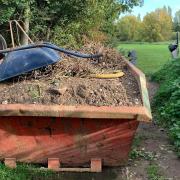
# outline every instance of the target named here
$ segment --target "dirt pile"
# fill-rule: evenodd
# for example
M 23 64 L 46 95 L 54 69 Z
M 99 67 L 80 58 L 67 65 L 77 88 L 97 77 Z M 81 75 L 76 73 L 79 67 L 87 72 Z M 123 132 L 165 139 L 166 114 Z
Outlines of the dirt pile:
M 70 57 L 62 54 L 63 60 L 53 65 L 48 66 L 24 75 L 14 78 L 7 82 L 0 83 L 0 103 L 3 104 L 22 103 L 31 104 L 44 104 L 81 105 L 110 106 L 120 106 L 124 105 L 129 106 L 135 105 L 138 106 L 142 104 L 137 82 L 127 67 L 121 56 L 116 50 L 98 45 L 90 44 L 84 47 L 79 51 L 86 53 L 96 53 L 99 51 L 104 55 L 97 60 L 91 59 L 83 59 Z M 125 74 L 123 77 L 114 79 L 98 79 L 89 77 L 92 74 L 103 74 L 112 73 L 117 70 L 122 70 Z

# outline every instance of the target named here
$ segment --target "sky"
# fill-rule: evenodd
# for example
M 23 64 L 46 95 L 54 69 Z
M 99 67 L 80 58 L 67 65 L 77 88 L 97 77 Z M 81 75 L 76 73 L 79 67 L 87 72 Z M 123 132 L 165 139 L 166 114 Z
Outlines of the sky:
M 131 14 L 138 16 L 136 15 L 140 14 L 142 18 L 143 17 L 145 17 L 143 16 L 147 14 L 145 13 L 151 12 L 158 8 L 162 8 L 164 5 L 169 6 L 172 8 L 172 13 L 174 17 L 175 12 L 178 10 L 180 10 L 180 0 L 144 0 L 144 5 L 141 7 L 134 7 Z M 126 15 L 130 13 L 125 13 L 127 14 L 123 14 Z

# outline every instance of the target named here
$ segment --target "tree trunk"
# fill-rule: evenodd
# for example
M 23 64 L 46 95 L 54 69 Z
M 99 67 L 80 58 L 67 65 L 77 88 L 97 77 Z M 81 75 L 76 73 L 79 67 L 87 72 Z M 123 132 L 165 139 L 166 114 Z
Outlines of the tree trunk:
M 30 7 L 28 2 L 27 1 L 26 7 L 24 13 L 24 29 L 27 34 L 29 33 L 29 29 L 30 17 Z M 21 44 L 24 45 L 28 45 L 28 40 L 27 36 L 23 33 L 22 32 Z

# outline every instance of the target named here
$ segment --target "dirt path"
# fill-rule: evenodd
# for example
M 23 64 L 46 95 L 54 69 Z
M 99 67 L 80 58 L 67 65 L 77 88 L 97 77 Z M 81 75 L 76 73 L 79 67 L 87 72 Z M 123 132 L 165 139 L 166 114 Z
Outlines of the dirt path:
M 110 168 L 103 168 L 103 172 L 94 174 L 90 173 L 68 173 L 58 174 L 58 179 L 75 180 L 168 180 L 180 180 L 180 161 L 176 155 L 173 151 L 173 147 L 170 145 L 170 141 L 165 130 L 159 127 L 153 123 L 147 124 L 141 123 L 138 129 L 135 140 L 133 149 L 130 157 L 131 157 L 126 167 Z M 151 101 L 158 87 L 156 83 L 151 82 L 148 85 L 150 99 Z
M 149 125 L 145 124 L 141 124 L 138 130 L 136 137 L 140 139 L 140 146 L 137 148 L 140 154 L 141 152 L 143 157 L 140 157 L 142 158 L 135 160 L 129 167 L 128 165 L 129 170 L 133 175 L 133 179 L 148 179 L 148 175 L 150 177 L 156 176 L 158 180 L 159 179 L 166 179 L 179 180 L 180 178 L 180 161 L 177 157 L 173 151 L 173 147 L 170 144 L 169 138 L 167 137 L 167 133 L 162 129 L 153 124 Z M 152 172 L 153 167 L 154 168 L 156 172 Z
M 180 178 L 180 161 L 177 157 L 175 153 L 173 151 L 173 147 L 170 143 L 170 141 L 165 130 L 159 127 L 153 123 L 151 124 L 145 124 L 141 123 L 138 129 L 136 136 L 136 140 L 140 141 L 139 142 L 139 147 L 136 148 L 146 157 L 144 157 L 136 160 L 126 168 L 129 168 L 129 172 L 133 174 L 131 179 L 143 179 L 141 180 L 147 179 L 151 179 L 155 178 L 156 175 L 157 179 L 166 179 L 179 180 Z M 158 87 L 157 83 L 151 82 L 148 85 L 148 86 L 150 101 L 152 101 L 153 97 Z

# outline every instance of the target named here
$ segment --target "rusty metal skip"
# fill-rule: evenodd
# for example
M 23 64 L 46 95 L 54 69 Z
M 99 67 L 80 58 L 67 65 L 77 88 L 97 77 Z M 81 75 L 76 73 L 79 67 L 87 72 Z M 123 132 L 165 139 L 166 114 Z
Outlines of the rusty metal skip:
M 127 161 L 133 139 L 137 128 L 140 121 L 150 122 L 152 118 L 147 89 L 145 75 L 131 63 L 125 60 L 128 67 L 138 82 L 143 104 L 142 106 L 122 106 L 118 107 L 108 106 L 103 106 L 99 107 L 93 106 L 85 106 L 81 105 L 75 106 L 53 105 L 21 104 L 0 104 L 0 160 L 5 162 L 6 165 L 12 168 L 16 168 L 16 162 L 33 163 L 46 163 L 48 168 L 57 171 L 92 172 L 102 172 L 102 166 L 119 166 L 124 165 Z

